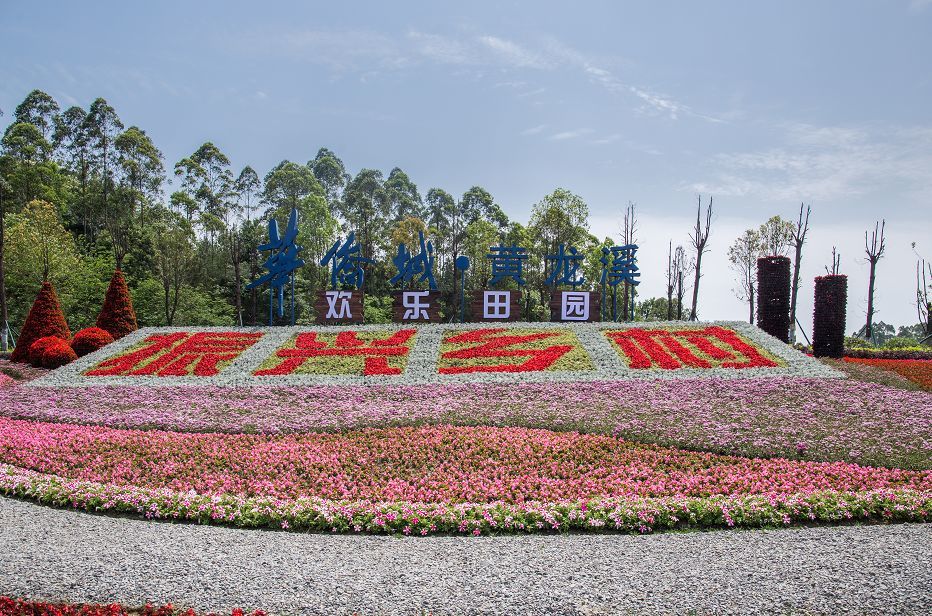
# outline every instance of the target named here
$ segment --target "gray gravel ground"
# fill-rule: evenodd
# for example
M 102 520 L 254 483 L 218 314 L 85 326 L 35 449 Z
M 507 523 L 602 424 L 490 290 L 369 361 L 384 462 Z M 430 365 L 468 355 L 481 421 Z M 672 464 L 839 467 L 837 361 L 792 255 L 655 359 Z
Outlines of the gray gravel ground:
M 170 602 L 203 610 L 229 610 L 234 607 L 261 608 L 273 613 L 504 613 L 527 614 L 706 613 L 932 613 L 932 524 L 749 531 L 725 531 L 644 536 L 606 535 L 405 538 L 370 536 L 335 536 L 241 530 L 97 516 L 0 498 L 0 594 L 70 602 Z

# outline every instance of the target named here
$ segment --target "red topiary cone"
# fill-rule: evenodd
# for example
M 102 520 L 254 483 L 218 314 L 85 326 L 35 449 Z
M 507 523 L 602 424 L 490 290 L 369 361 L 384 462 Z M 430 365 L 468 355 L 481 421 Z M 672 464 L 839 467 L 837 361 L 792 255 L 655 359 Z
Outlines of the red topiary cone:
M 96 322 L 97 327 L 106 330 L 116 339 L 120 338 L 138 329 L 136 317 L 127 285 L 121 271 L 117 268 L 114 272 L 107 290 L 104 303 L 100 314 Z
M 71 335 L 56 293 L 51 283 L 47 281 L 43 284 L 27 316 L 16 345 L 11 356 L 11 361 L 27 362 L 29 349 L 33 342 L 45 336 L 56 336 L 68 341 Z

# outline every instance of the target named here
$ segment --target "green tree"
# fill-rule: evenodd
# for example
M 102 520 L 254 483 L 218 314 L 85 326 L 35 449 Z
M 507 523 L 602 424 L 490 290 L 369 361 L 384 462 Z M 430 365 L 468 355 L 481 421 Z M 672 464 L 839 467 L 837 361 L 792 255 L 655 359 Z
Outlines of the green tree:
M 78 254 L 74 238 L 64 227 L 58 211 L 50 202 L 35 200 L 28 203 L 21 213 L 9 217 L 9 224 L 7 246 L 9 258 L 9 270 L 11 275 L 28 280 L 36 286 L 47 280 L 52 281 L 57 288 L 66 288 L 68 275 L 77 267 Z
M 339 211 L 343 192 L 350 178 L 341 159 L 327 148 L 320 148 L 313 160 L 309 161 L 307 165 L 324 188 L 327 202 L 332 209 Z
M 491 266 L 487 257 L 490 247 L 498 244 L 500 237 L 498 228 L 493 224 L 481 218 L 477 218 L 466 227 L 463 244 L 464 252 L 470 259 L 472 263 L 469 278 L 473 289 L 483 288 L 488 282 L 491 277 Z
M 168 215 L 155 223 L 155 257 L 156 273 L 162 289 L 162 302 L 166 325 L 172 325 L 174 321 L 183 289 L 190 283 L 195 264 L 194 235 L 190 225 L 186 220 L 174 215 Z
M 795 229 L 793 223 L 783 219 L 779 216 L 773 216 L 760 226 L 758 233 L 763 254 L 766 256 L 785 256 L 793 242 Z
M 308 167 L 300 164 L 285 160 L 274 167 L 265 177 L 263 200 L 274 209 L 284 209 L 289 211 L 293 208 L 299 208 L 303 201 L 312 197 L 325 204 L 326 200 L 323 188 Z
M 421 218 L 422 214 L 423 202 L 416 186 L 410 179 L 408 175 L 396 166 L 390 172 L 384 183 L 384 189 L 388 207 L 394 223 L 409 217 Z
M 14 109 L 14 122 L 31 124 L 41 132 L 43 139 L 49 141 L 52 136 L 60 108 L 57 102 L 48 94 L 37 89 L 30 92 L 23 101 Z
M 582 198 L 563 188 L 558 188 L 533 206 L 530 220 L 528 239 L 531 245 L 526 245 L 530 252 L 529 267 L 532 277 L 533 286 L 539 293 L 541 306 L 549 306 L 549 294 L 546 282 L 553 264 L 547 261 L 546 257 L 557 253 L 558 247 L 562 244 L 568 249 L 572 246 L 584 253 L 587 247 L 585 243 L 589 237 L 588 228 L 589 209 Z
M 253 199 L 260 191 L 262 185 L 257 173 L 251 166 L 247 165 L 241 171 L 234 183 L 234 189 L 241 208 L 246 214 L 246 221 L 252 220 Z
M 99 211 L 106 211 L 109 204 L 109 198 L 113 190 L 114 182 L 113 172 L 115 143 L 116 139 L 124 127 L 115 110 L 102 98 L 97 98 L 91 105 L 84 121 L 84 128 L 88 141 L 92 173 L 96 176 L 100 183 Z
M 381 172 L 373 169 L 362 169 L 348 184 L 344 194 L 343 216 L 351 230 L 355 230 L 361 246 L 362 256 L 370 259 L 376 256 L 381 241 L 385 236 L 388 219 L 388 201 L 385 191 Z
M 164 178 L 164 167 L 162 161 L 162 154 L 143 130 L 135 126 L 132 126 L 116 138 L 114 144 L 116 150 L 118 167 L 121 172 L 120 183 L 129 193 L 132 211 L 138 210 L 139 224 L 145 224 L 145 209 L 148 204 L 158 197 Z
M 203 218 L 206 215 L 222 220 L 226 218 L 233 191 L 234 182 L 230 169 L 230 162 L 226 155 L 213 143 L 205 142 L 192 155 L 177 162 L 174 168 L 174 174 L 182 180 L 182 192 L 186 193 L 197 206 L 196 210 L 188 209 L 186 213 L 189 224 L 193 223 L 195 214 L 199 215 Z M 202 224 L 207 222 L 203 219 Z
M 764 249 L 762 239 L 759 231 L 754 229 L 748 229 L 728 248 L 728 258 L 734 271 L 736 272 L 738 285 L 733 291 L 738 299 L 749 303 L 749 323 L 754 324 L 755 308 L 756 280 L 756 271 L 757 259 L 762 256 Z

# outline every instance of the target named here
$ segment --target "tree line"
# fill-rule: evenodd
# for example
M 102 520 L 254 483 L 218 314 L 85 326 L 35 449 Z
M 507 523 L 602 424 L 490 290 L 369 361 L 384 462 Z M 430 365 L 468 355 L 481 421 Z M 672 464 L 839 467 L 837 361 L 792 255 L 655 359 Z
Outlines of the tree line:
M 549 319 L 548 256 L 561 244 L 576 247 L 585 257 L 581 270 L 589 290 L 600 290 L 602 248 L 637 241 L 637 207 L 631 202 L 620 213 L 623 223 L 619 238 L 598 238 L 589 231 L 589 209 L 582 197 L 559 187 L 535 204 L 527 224 L 511 219 L 487 189 L 474 185 L 458 197 L 437 186 L 424 191 L 398 166 L 387 172 L 365 167 L 352 174 L 337 154 L 323 146 L 306 162 L 283 160 L 262 175 L 250 165 L 237 169 L 217 145 L 209 141 L 171 165 L 141 126 L 126 126 L 109 102 L 98 97 L 86 109 L 76 105 L 63 110 L 49 94 L 35 89 L 13 111 L 0 146 L 0 323 L 21 324 L 42 280 L 52 280 L 73 327 L 92 324 L 114 267 L 122 270 L 131 288 L 140 325 L 262 324 L 266 319 L 267 290 L 245 290 L 246 284 L 261 274 L 264 257 L 255 250 L 266 238 L 268 221 L 274 217 L 283 226 L 292 207 L 299 211 L 300 240 L 307 265 L 298 271 L 295 282 L 298 322 L 311 323 L 314 292 L 328 284 L 328 269 L 317 264 L 335 240 L 355 230 L 363 257 L 373 260 L 366 274 L 366 321 L 387 322 L 391 314 L 392 257 L 399 242 L 414 246 L 421 231 L 435 246 L 435 269 L 445 320 L 456 316 L 459 279 L 453 265 L 459 255 L 469 256 L 473 264 L 466 278 L 467 292 L 482 287 L 489 278 L 488 248 L 498 243 L 527 247 L 523 318 L 530 321 Z M 690 245 L 669 247 L 666 297 L 639 299 L 633 286 L 611 287 L 609 301 L 618 306 L 618 319 L 697 319 L 701 269 L 712 220 L 712 202 L 700 200 Z M 177 190 L 166 194 L 169 173 Z

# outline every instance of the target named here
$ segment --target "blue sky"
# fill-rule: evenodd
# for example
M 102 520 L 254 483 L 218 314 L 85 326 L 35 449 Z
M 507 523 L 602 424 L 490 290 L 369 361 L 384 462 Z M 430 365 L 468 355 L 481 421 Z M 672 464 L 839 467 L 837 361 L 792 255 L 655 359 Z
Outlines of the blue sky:
M 667 240 L 686 244 L 697 193 L 714 196 L 716 213 L 701 295 L 702 318 L 743 318 L 747 309 L 730 293 L 735 281 L 724 252 L 741 230 L 774 215 L 793 216 L 802 200 L 813 205 L 811 238 L 804 257 L 800 321 L 810 330 L 812 282 L 837 244 L 850 279 L 849 330 L 858 328 L 866 307 L 867 268 L 863 261 L 863 231 L 881 216 L 888 220 L 888 256 L 879 264 L 878 318 L 896 324 L 915 323 L 913 241 L 927 258 L 932 257 L 932 24 L 931 0 L 882 2 L 729 2 L 273 3 L 6 3 L 0 10 L 0 106 L 7 114 L 34 87 L 50 92 L 64 107 L 106 97 L 126 123 L 143 127 L 165 154 L 167 168 L 208 139 L 218 144 L 238 168 L 251 163 L 261 174 L 284 158 L 305 162 L 323 145 L 335 151 L 354 173 L 361 167 L 404 168 L 423 192 L 436 185 L 458 195 L 474 183 L 486 187 L 512 218 L 526 222 L 532 205 L 558 185 L 571 189 L 588 202 L 596 235 L 617 234 L 621 210 L 630 199 L 639 205 L 643 294 L 662 295 Z

